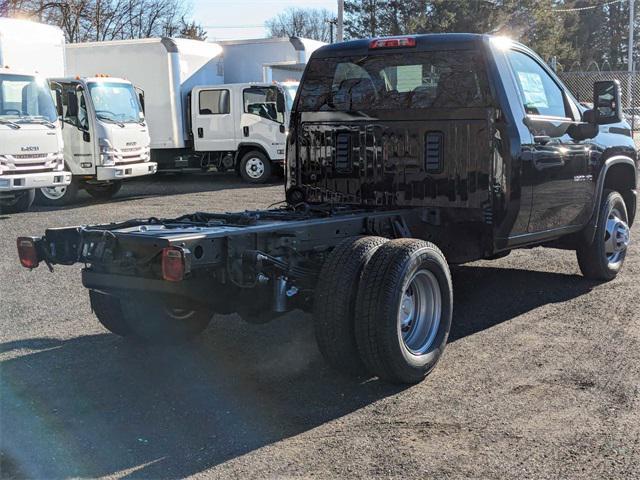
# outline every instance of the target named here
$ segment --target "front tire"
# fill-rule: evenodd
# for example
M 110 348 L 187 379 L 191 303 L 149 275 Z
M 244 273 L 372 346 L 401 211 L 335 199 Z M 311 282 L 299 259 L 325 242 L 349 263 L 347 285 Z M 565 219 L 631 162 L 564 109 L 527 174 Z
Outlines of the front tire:
M 36 190 L 36 203 L 40 205 L 51 206 L 65 206 L 71 204 L 76 200 L 79 189 L 79 184 L 76 179 L 72 179 L 71 183 L 66 186 L 51 187 L 41 188 Z
M 609 281 L 614 279 L 621 270 L 625 259 L 628 246 L 630 242 L 630 230 L 628 224 L 628 216 L 626 206 L 623 198 L 618 192 L 606 190 L 603 194 L 603 200 L 601 205 L 595 234 L 592 242 L 579 245 L 576 251 L 580 270 L 585 277 L 594 280 Z
M 35 189 L 29 189 L 31 190 L 17 191 L 14 199 L 5 201 L 5 203 L 0 199 L 0 213 L 18 213 L 28 211 L 33 203 L 35 198 Z
M 380 247 L 364 269 L 356 302 L 356 339 L 361 358 L 371 373 L 384 380 L 396 383 L 418 383 L 430 373 L 443 354 L 452 322 L 453 298 L 451 275 L 445 257 L 436 246 L 428 242 L 412 239 L 399 239 L 390 241 Z
M 357 348 L 354 329 L 355 303 L 361 276 L 364 268 L 378 248 L 389 240 L 381 237 L 367 236 L 350 238 L 343 241 L 333 249 L 323 264 L 315 294 L 313 313 L 313 317 L 316 340 L 320 351 L 327 363 L 336 370 L 355 375 L 366 372 L 366 368 L 360 358 Z
M 240 174 L 244 181 L 254 184 L 260 184 L 265 183 L 271 178 L 272 167 L 271 162 L 261 151 L 254 150 L 245 154 L 240 161 L 239 170 Z
M 101 200 L 109 200 L 119 192 L 122 186 L 122 181 L 111 181 L 113 182 L 102 184 L 87 184 L 85 187 L 86 190 L 93 198 Z

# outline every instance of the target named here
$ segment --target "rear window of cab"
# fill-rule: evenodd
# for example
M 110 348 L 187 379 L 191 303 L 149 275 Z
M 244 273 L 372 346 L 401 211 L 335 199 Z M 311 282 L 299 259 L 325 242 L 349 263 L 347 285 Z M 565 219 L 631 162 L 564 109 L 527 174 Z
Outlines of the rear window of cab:
M 473 50 L 418 52 L 370 55 L 355 57 L 315 58 L 309 64 L 300 88 L 300 99 L 297 107 L 298 111 L 355 111 L 359 110 L 484 107 L 489 105 L 488 83 L 480 52 Z

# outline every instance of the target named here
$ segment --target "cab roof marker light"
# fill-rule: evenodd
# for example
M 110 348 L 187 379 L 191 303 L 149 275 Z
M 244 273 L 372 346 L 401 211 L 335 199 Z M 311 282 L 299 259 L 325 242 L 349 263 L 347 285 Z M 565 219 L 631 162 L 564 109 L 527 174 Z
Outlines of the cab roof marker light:
M 370 49 L 389 48 L 395 48 L 416 47 L 416 38 L 411 36 L 406 37 L 391 37 L 375 39 L 370 42 L 369 47 Z

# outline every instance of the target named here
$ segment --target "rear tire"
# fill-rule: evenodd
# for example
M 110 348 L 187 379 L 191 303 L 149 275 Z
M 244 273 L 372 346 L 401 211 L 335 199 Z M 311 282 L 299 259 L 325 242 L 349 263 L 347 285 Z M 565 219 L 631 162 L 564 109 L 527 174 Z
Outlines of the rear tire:
M 209 324 L 214 313 L 208 306 L 191 304 L 187 299 L 169 299 L 155 295 L 143 295 L 132 297 L 122 297 L 91 291 L 90 295 L 92 307 L 101 324 L 110 331 L 121 336 L 131 336 L 145 342 L 165 344 L 178 343 L 190 340 L 202 332 Z
M 28 211 L 33 203 L 35 198 L 35 192 L 34 188 L 29 190 L 19 191 L 15 193 L 16 197 L 12 200 L 0 200 L 0 213 L 16 213 Z
M 67 186 L 57 187 L 41 188 L 36 190 L 36 204 L 48 206 L 65 206 L 71 204 L 76 201 L 79 188 L 79 183 L 76 179 L 72 179 L 71 183 Z
M 254 184 L 260 184 L 265 183 L 270 179 L 272 170 L 271 161 L 261 152 L 257 150 L 252 150 L 245 154 L 240 161 L 239 170 L 240 174 L 244 181 Z
M 122 186 L 122 181 L 115 181 L 105 184 L 87 184 L 85 187 L 86 191 L 94 198 L 101 200 L 109 200 L 119 192 Z
M 355 303 L 362 271 L 377 249 L 389 240 L 381 237 L 367 236 L 346 239 L 333 249 L 323 264 L 315 294 L 313 313 L 315 334 L 319 350 L 329 365 L 337 370 L 356 375 L 367 371 L 360 358 L 356 343 L 354 327 Z
M 132 330 L 124 316 L 121 305 L 120 298 L 115 296 L 104 293 L 94 290 L 89 291 L 91 308 L 101 324 L 109 331 L 117 335 L 125 337 L 132 335 Z
M 447 341 L 452 319 L 453 299 L 451 276 L 445 257 L 436 246 L 428 242 L 412 239 L 400 239 L 387 242 L 377 250 L 363 272 L 356 302 L 356 339 L 361 358 L 371 373 L 384 380 L 396 383 L 418 383 L 428 375 L 442 356 Z
M 595 234 L 592 242 L 579 245 L 576 251 L 579 266 L 582 273 L 588 279 L 607 281 L 613 280 L 622 269 L 630 239 L 627 210 L 623 197 L 616 191 L 604 190 L 601 205 Z

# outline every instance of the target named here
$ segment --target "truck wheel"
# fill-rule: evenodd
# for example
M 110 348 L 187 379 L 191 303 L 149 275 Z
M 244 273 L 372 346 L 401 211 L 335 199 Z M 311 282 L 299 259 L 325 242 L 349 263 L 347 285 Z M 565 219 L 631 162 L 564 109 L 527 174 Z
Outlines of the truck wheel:
M 121 301 L 123 316 L 130 329 L 133 336 L 145 342 L 166 344 L 183 342 L 192 339 L 206 329 L 212 318 L 214 313 L 207 305 L 195 305 L 189 301 L 184 300 L 168 299 L 162 296 L 152 296 L 125 298 Z
M 241 159 L 239 169 L 241 177 L 247 182 L 250 183 L 258 184 L 267 182 L 271 176 L 272 165 L 270 161 L 261 151 L 254 150 L 245 154 Z
M 597 280 L 609 281 L 615 278 L 622 268 L 630 240 L 630 230 L 628 224 L 628 216 L 626 206 L 622 196 L 618 192 L 606 190 L 603 193 L 603 199 L 600 209 L 598 223 L 593 241 L 589 245 L 585 242 L 577 247 L 576 253 L 581 272 L 587 278 Z
M 93 290 L 90 290 L 89 294 L 90 298 L 91 308 L 101 324 L 109 331 L 117 335 L 125 337 L 131 335 L 132 330 L 122 310 L 120 298 L 118 297 Z
M 358 352 L 354 333 L 355 302 L 363 269 L 378 248 L 389 240 L 381 237 L 367 236 L 346 239 L 333 249 L 323 264 L 315 294 L 313 313 L 316 340 L 320 351 L 329 365 L 338 370 L 357 375 L 366 371 Z
M 62 186 L 41 188 L 36 190 L 36 204 L 48 206 L 63 206 L 71 204 L 76 200 L 79 189 L 79 184 L 76 179 L 72 179 L 72 182 L 66 186 Z
M 35 199 L 35 192 L 34 188 L 29 190 L 19 191 L 15 193 L 15 198 L 4 201 L 0 200 L 0 213 L 16 213 L 28 211 Z
M 397 383 L 418 383 L 434 368 L 444 351 L 452 321 L 453 299 L 451 276 L 445 257 L 436 246 L 428 242 L 412 239 L 400 239 L 387 242 L 377 250 L 364 270 L 356 301 L 355 333 L 360 356 L 370 372 L 385 380 Z
M 113 182 L 102 184 L 87 184 L 85 187 L 86 191 L 94 198 L 101 200 L 106 200 L 110 199 L 117 194 L 120 190 L 122 186 L 122 181 L 113 181 Z

